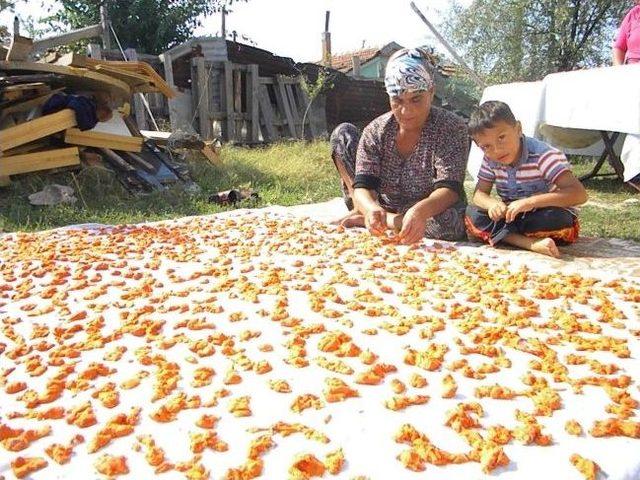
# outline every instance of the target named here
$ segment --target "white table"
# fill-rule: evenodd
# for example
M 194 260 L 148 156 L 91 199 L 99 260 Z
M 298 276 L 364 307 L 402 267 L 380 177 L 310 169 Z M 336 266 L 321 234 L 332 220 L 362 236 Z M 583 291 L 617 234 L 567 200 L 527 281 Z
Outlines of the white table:
M 500 100 L 509 104 L 517 118 L 522 122 L 525 135 L 543 139 L 566 152 L 601 156 L 600 167 L 607 155 L 624 180 L 628 181 L 640 172 L 640 65 L 625 65 L 551 74 L 538 82 L 524 82 L 492 86 L 485 89 L 481 102 L 492 100 Z M 571 150 L 560 144 L 554 144 L 552 139 L 544 138 L 540 131 L 542 125 L 571 129 L 602 132 L 603 139 L 585 151 Z M 475 178 L 482 159 L 482 153 L 474 144 L 470 154 L 468 171 Z M 615 142 L 616 133 L 620 136 L 619 143 Z M 620 159 L 625 172 L 621 171 Z

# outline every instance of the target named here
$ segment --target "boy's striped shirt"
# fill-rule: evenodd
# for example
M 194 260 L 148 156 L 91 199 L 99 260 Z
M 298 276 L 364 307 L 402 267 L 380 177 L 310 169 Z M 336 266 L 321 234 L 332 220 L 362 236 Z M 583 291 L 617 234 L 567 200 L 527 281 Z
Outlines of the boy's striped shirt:
M 564 153 L 539 140 L 524 136 L 522 152 L 520 159 L 511 165 L 506 165 L 484 158 L 478 174 L 479 179 L 495 184 L 497 192 L 503 201 L 509 202 L 534 195 L 551 191 L 557 178 L 566 171 L 570 171 L 570 165 Z

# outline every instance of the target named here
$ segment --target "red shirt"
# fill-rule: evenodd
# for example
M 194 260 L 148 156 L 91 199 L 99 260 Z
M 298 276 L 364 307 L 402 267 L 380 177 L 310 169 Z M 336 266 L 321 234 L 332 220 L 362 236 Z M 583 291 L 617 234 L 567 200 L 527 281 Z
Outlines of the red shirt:
M 640 5 L 637 5 L 630 10 L 622 22 L 614 47 L 626 52 L 625 63 L 631 63 L 640 62 Z

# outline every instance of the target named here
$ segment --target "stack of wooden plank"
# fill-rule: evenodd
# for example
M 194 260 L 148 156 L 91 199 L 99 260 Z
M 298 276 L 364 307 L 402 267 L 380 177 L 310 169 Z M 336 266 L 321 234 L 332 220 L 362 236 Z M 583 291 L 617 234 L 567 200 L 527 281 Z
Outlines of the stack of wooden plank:
M 107 149 L 112 151 L 138 153 L 142 150 L 144 139 L 133 125 L 129 128 L 122 122 L 122 128 L 116 134 L 97 130 L 80 131 L 77 127 L 76 115 L 72 109 L 66 109 L 47 115 L 42 115 L 42 107 L 55 93 L 77 94 L 99 98 L 113 110 L 113 115 L 119 117 L 120 113 L 114 110 L 120 107 L 122 111 L 127 112 L 132 95 L 139 92 L 158 92 L 171 97 L 175 93 L 151 67 L 143 62 L 116 62 L 98 61 L 73 54 L 64 57 L 56 64 L 21 61 L 0 61 L 0 186 L 9 183 L 9 176 L 41 170 L 80 165 L 81 152 L 86 148 Z

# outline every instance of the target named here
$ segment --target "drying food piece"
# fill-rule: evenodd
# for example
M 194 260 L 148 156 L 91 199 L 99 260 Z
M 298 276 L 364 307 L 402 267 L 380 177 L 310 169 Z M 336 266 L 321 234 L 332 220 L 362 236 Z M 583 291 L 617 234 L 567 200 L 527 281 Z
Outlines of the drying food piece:
M 428 384 L 426 378 L 419 374 L 415 373 L 413 373 L 410 378 L 410 382 L 409 380 L 410 385 L 414 388 L 423 388 L 427 386 Z
M 578 454 L 572 454 L 570 457 L 570 461 L 580 472 L 584 476 L 585 480 L 596 480 L 600 469 L 596 463 L 591 460 L 585 458 Z
M 31 474 L 46 467 L 48 463 L 44 458 L 40 457 L 22 457 L 18 456 L 11 463 L 11 467 L 15 476 L 19 479 L 25 478 Z
M 110 444 L 112 440 L 129 435 L 134 432 L 135 426 L 138 425 L 141 408 L 132 408 L 131 413 L 128 415 L 122 413 L 117 415 L 108 421 L 106 425 L 101 429 L 98 432 L 91 442 L 88 445 L 88 452 L 93 453 Z
M 243 396 L 232 400 L 229 404 L 228 412 L 237 417 L 242 417 L 251 416 L 252 414 L 250 406 L 250 400 L 251 400 L 249 396 Z
M 295 458 L 293 463 L 289 470 L 290 479 L 305 480 L 317 477 L 322 477 L 326 470 L 324 463 L 319 460 L 312 454 L 298 454 Z
M 104 454 L 95 461 L 94 466 L 99 473 L 111 477 L 128 474 L 129 470 L 126 457 L 122 456 L 115 456 Z
M 219 418 L 213 415 L 211 415 L 203 414 L 196 422 L 196 426 L 206 429 L 213 429 L 219 420 Z
M 415 395 L 411 396 L 401 395 L 394 395 L 391 399 L 384 402 L 385 407 L 389 409 L 394 411 L 403 410 L 409 406 L 426 404 L 429 401 L 430 397 L 425 395 Z
M 83 442 L 84 442 L 84 438 L 80 435 L 76 435 L 69 443 L 70 444 L 66 445 L 55 443 L 48 446 L 45 450 L 46 454 L 53 460 L 62 465 L 68 463 L 70 460 L 74 447 Z
M 76 425 L 81 428 L 86 428 L 95 425 L 97 422 L 95 414 L 93 410 L 90 402 L 86 402 L 74 408 L 68 413 L 67 418 L 67 423 Z
M 640 422 L 638 422 L 627 420 L 623 420 L 616 418 L 611 418 L 601 421 L 596 421 L 589 433 L 595 437 L 618 436 L 624 436 L 632 438 L 640 439 Z
M 428 371 L 435 371 L 441 368 L 445 355 L 449 349 L 446 345 L 442 344 L 431 343 L 426 350 L 421 352 L 410 348 L 407 351 L 405 355 L 404 362 L 408 365 L 416 366 Z
M 324 408 L 324 403 L 316 395 L 310 394 L 303 394 L 295 398 L 291 406 L 291 410 L 294 412 L 299 413 L 309 408 L 314 408 L 317 410 Z
M 270 380 L 269 383 L 269 387 L 273 390 L 279 393 L 291 393 L 291 388 L 289 384 L 289 383 L 284 380 Z
M 217 452 L 224 452 L 228 450 L 228 444 L 218 438 L 217 434 L 210 430 L 203 432 L 190 432 L 190 439 L 191 443 L 190 446 L 192 453 L 202 453 L 207 448 Z
M 345 382 L 338 378 L 328 378 L 324 380 L 327 388 L 324 392 L 325 400 L 330 403 L 340 402 L 350 398 L 359 397 L 358 391 L 348 386 Z
M 2 445 L 7 451 L 18 452 L 26 449 L 34 442 L 51 434 L 51 427 L 47 425 L 37 430 L 29 430 L 5 428 L 0 424 L 0 439 L 2 439 Z
M 580 424 L 575 420 L 568 420 L 565 424 L 565 431 L 571 435 L 580 436 L 583 434 L 583 430 Z
M 443 390 L 441 396 L 443 398 L 448 398 L 446 399 L 454 398 L 456 395 L 458 386 L 454 378 L 448 373 L 444 378 L 443 376 L 442 384 Z
M 345 462 L 344 454 L 341 448 L 326 455 L 324 462 L 325 467 L 328 472 L 333 475 L 336 475 L 341 472 L 344 466 Z

